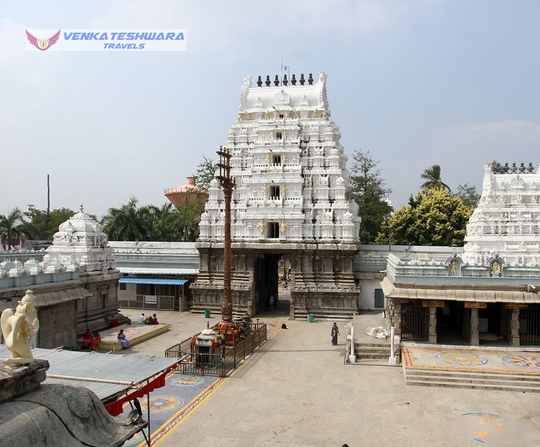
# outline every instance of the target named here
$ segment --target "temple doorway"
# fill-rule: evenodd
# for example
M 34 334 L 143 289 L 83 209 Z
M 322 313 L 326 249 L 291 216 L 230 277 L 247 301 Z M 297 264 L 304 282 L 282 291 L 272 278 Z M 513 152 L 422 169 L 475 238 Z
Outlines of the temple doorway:
M 289 283 L 290 281 L 290 263 L 285 255 L 272 253 L 274 254 L 263 254 L 258 257 L 256 261 L 254 276 L 254 293 L 256 297 L 256 313 L 271 312 L 277 311 L 280 313 L 289 311 L 290 301 Z
M 463 302 L 453 301 L 445 301 L 443 307 L 437 308 L 437 343 L 442 344 L 468 344 L 469 342 L 464 334 L 467 334 L 469 330 L 469 319 L 464 317 L 464 307 Z
M 509 344 L 509 324 L 510 320 L 508 316 L 508 310 L 505 308 L 503 303 L 488 303 L 486 308 L 482 309 L 479 309 L 479 339 L 481 345 L 494 345 Z

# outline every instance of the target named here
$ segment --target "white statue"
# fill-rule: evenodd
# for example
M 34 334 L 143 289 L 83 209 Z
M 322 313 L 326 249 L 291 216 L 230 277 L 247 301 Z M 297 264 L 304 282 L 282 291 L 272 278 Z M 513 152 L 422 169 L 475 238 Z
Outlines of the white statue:
M 31 324 L 29 318 L 34 312 L 35 308 L 35 296 L 32 290 L 27 290 L 26 294 L 18 304 L 14 313 L 12 309 L 7 309 L 2 312 L 1 319 L 1 327 L 6 346 L 11 352 L 11 358 L 5 360 L 8 363 L 21 365 L 33 362 L 33 357 L 30 347 L 30 339 L 39 331 L 39 322 L 36 317 Z

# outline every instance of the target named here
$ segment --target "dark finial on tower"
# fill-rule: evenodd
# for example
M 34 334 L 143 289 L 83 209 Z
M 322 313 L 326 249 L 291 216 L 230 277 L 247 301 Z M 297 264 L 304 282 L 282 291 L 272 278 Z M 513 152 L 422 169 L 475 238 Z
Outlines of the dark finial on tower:
M 266 86 L 270 86 L 271 85 L 270 76 L 268 75 L 267 74 L 265 84 Z
M 260 75 L 259 74 L 257 81 L 257 86 L 260 87 L 262 86 L 262 80 Z
M 305 84 L 304 74 L 302 72 L 300 79 L 300 84 L 303 85 Z
M 275 75 L 274 84 L 275 86 L 279 86 L 279 82 L 280 83 L 278 75 Z
M 308 83 L 309 85 L 313 85 L 313 78 L 312 73 L 309 74 Z
M 288 85 L 288 81 L 286 73 L 283 78 L 283 85 L 287 86 Z
M 294 87 L 295 86 L 297 81 L 296 80 L 295 74 L 292 75 L 291 83 Z
M 527 169 L 528 173 L 533 173 L 534 169 L 534 168 L 531 162 L 529 162 L 528 167 Z

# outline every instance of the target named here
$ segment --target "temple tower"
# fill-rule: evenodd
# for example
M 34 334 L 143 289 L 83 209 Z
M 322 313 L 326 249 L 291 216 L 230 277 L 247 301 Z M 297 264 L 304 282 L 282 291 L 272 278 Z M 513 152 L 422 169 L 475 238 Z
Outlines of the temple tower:
M 351 186 L 338 126 L 332 121 L 326 93 L 326 75 L 322 72 L 316 82 L 311 75 L 270 80 L 268 75 L 265 82 L 259 75 L 256 87 L 248 76 L 241 87 L 239 113 L 223 147 L 231 152 L 231 173 L 236 185 L 232 199 L 232 294 L 234 311 L 254 314 L 267 308 L 268 296 L 278 293 L 278 263 L 290 265 L 291 317 L 298 317 L 310 313 L 325 317 L 349 316 L 358 310 L 359 291 L 353 276 L 353 258 L 359 247 L 359 219 L 357 206 L 348 196 Z M 196 282 L 191 287 L 194 298 L 193 310 L 218 309 L 223 285 L 224 202 L 218 180 L 211 181 L 208 200 L 200 224 L 200 235 L 197 245 L 200 255 L 200 272 Z
M 84 213 L 82 205 L 80 211 L 59 226 L 59 230 L 54 236 L 53 245 L 48 248 L 43 263 L 49 266 L 60 265 L 64 270 L 78 269 L 81 284 L 88 292 L 88 297 L 78 300 L 76 322 L 77 334 L 82 334 L 87 329 L 99 331 L 110 327 L 112 318 L 118 318 L 118 301 L 117 286 L 121 273 L 117 268 L 113 250 L 108 244 L 107 235 L 102 231 L 102 226 L 89 215 Z
M 540 263 L 540 174 L 538 169 L 535 173 L 532 164 L 525 166 L 523 162 L 518 167 L 515 162 L 512 166 L 505 166 L 489 164 L 485 165 L 482 194 L 481 199 L 468 223 L 463 258 L 464 262 L 474 265 L 480 265 L 490 268 L 491 276 L 502 276 L 502 270 L 507 267 L 537 267 Z

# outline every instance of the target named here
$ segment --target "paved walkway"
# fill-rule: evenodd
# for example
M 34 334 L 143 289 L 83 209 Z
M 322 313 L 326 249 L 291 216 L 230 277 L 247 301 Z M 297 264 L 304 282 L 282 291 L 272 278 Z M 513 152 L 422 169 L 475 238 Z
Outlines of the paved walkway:
M 512 446 L 540 446 L 540 394 L 530 393 L 406 386 L 401 368 L 386 366 L 352 366 L 344 363 L 345 337 L 348 331 L 347 323 L 339 323 L 341 335 L 338 347 L 331 346 L 330 335 L 331 321 L 289 321 L 286 312 L 278 311 L 261 316 L 261 320 L 275 324 L 276 330 L 267 342 L 230 377 L 225 379 L 203 378 L 206 382 L 195 391 L 193 383 L 200 378 L 173 374 L 161 395 L 157 389 L 150 396 L 154 416 L 158 407 L 177 406 L 163 422 L 161 434 L 155 445 L 162 447 L 204 447 L 216 445 L 223 447 L 279 446 L 290 447 L 339 447 L 346 443 L 351 447 L 369 446 L 394 447 L 462 447 L 485 445 Z M 171 331 L 130 348 L 134 354 L 163 355 L 166 348 L 205 328 L 207 320 L 203 316 L 180 313 L 163 312 L 157 315 L 161 322 L 171 324 Z M 129 445 L 140 445 L 140 440 L 133 439 Z M 165 396 L 181 399 L 182 403 L 174 399 L 166 401 Z M 212 316 L 210 323 L 218 322 L 219 318 Z M 279 329 L 283 321 L 289 329 Z

